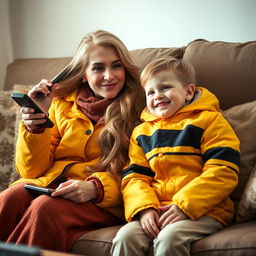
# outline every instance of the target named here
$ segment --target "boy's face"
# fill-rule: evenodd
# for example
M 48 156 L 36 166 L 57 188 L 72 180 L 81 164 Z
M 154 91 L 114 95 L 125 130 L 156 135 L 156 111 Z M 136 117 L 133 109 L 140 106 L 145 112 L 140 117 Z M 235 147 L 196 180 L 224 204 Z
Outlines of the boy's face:
M 188 86 L 183 86 L 176 75 L 172 71 L 168 70 L 163 70 L 153 75 L 146 83 L 144 87 L 146 95 L 147 107 L 151 114 L 163 118 L 168 118 L 180 109 L 185 106 L 187 101 L 189 101 L 193 98 L 195 90 L 195 85 L 191 84 L 187 85 Z

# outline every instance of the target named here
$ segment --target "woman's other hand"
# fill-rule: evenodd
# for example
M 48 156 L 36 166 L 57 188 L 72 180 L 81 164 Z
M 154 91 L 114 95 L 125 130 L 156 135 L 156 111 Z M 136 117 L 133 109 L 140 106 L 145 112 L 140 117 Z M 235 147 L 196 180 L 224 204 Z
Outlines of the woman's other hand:
M 57 187 L 56 191 L 51 194 L 52 197 L 60 196 L 76 203 L 84 203 L 97 198 L 98 193 L 96 185 L 92 182 L 88 181 L 74 180 L 73 179 L 62 183 Z
M 34 113 L 34 109 L 26 107 L 22 107 L 20 110 L 22 120 L 24 121 L 25 126 L 26 126 L 28 131 L 33 132 L 33 131 L 38 129 L 38 124 L 41 124 L 46 122 L 45 116 L 47 115 L 43 113 Z

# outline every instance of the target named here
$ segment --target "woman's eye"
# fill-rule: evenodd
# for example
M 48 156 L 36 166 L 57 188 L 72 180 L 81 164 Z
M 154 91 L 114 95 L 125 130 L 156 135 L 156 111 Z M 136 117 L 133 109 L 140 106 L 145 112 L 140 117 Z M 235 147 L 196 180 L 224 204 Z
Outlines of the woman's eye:
M 104 67 L 102 66 L 94 66 L 92 70 L 95 71 L 100 71 L 104 70 Z
M 118 69 L 122 67 L 122 64 L 120 63 L 116 63 L 112 65 L 113 70 L 114 69 Z

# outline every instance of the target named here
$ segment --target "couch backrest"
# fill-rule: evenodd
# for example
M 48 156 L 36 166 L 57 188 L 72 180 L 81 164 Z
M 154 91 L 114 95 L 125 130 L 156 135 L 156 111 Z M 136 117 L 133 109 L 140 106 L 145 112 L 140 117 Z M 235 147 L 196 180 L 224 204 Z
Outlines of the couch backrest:
M 206 87 L 216 95 L 220 101 L 221 108 L 224 110 L 232 106 L 251 101 L 256 99 L 256 41 L 241 43 L 232 43 L 217 41 L 211 42 L 201 39 L 190 42 L 187 47 L 153 48 L 149 48 L 134 50 L 131 53 L 135 61 L 141 70 L 152 60 L 164 56 L 170 56 L 190 62 L 195 68 L 197 76 L 197 85 Z M 72 58 L 68 57 L 67 58 L 21 59 L 16 60 L 8 66 L 5 85 L 5 89 L 11 89 L 14 84 L 36 84 L 43 78 L 51 79 L 63 69 L 69 62 Z
M 224 110 L 236 105 L 251 101 L 256 99 L 256 41 L 241 43 L 231 43 L 218 41 L 212 42 L 203 39 L 200 39 L 190 42 L 187 47 L 173 48 L 154 48 L 142 49 L 131 51 L 134 57 L 136 62 L 142 70 L 151 60 L 161 57 L 170 56 L 180 59 L 182 58 L 193 65 L 196 71 L 197 85 L 205 87 L 211 91 L 219 98 L 221 108 Z
M 256 99 L 256 41 L 241 43 L 230 43 L 217 41 L 213 42 L 209 42 L 201 39 L 202 40 L 196 40 L 190 43 L 187 47 L 183 57 L 184 60 L 190 62 L 195 67 L 197 78 L 197 84 L 205 87 L 214 93 L 219 98 L 221 107 L 224 110 L 233 106 L 254 100 Z
M 5 80 L 4 90 L 8 90 L 12 89 L 14 84 L 27 85 L 31 85 L 36 84 L 43 78 L 47 79 L 51 79 L 57 75 L 70 61 L 72 57 L 68 57 L 64 58 L 36 58 L 22 59 L 18 59 L 8 65 Z

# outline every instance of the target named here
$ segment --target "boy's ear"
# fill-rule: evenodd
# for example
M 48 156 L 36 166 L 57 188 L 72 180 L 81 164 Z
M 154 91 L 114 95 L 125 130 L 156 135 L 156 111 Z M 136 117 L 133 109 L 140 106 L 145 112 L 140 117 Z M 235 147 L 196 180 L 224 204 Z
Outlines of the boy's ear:
M 196 87 L 194 84 L 188 84 L 186 87 L 186 100 L 189 101 L 193 98 L 195 93 Z

